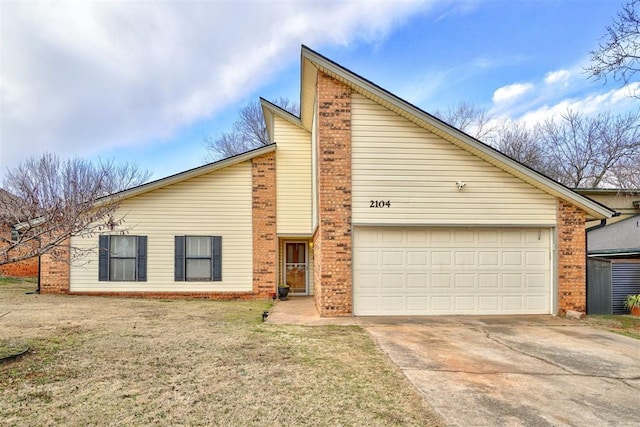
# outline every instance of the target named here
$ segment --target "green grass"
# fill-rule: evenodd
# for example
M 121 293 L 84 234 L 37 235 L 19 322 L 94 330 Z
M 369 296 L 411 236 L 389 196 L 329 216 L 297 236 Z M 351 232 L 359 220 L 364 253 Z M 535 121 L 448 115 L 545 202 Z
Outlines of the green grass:
M 14 284 L 33 283 L 37 283 L 37 278 L 35 277 L 24 278 L 6 277 L 1 277 L 0 275 L 0 285 L 7 284 Z

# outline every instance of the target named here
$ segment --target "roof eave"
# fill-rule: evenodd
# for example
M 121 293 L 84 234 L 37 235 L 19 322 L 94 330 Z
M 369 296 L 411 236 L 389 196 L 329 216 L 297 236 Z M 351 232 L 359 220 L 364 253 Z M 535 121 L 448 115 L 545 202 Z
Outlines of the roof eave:
M 152 191 L 209 173 L 250 160 L 256 157 L 272 152 L 276 150 L 276 144 L 272 144 L 262 147 L 198 167 L 154 181 L 126 190 L 96 200 L 96 206 L 100 206 L 104 204 L 110 203 L 115 200 L 119 201 L 143 194 Z

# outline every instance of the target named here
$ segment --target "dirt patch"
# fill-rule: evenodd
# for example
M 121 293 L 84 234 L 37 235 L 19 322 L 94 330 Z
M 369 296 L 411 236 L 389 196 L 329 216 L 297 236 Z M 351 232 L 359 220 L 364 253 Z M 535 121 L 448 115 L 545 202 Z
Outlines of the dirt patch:
M 0 366 L 0 425 L 391 425 L 439 425 L 438 419 L 406 379 L 376 347 L 369 335 L 358 327 L 312 327 L 267 324 L 261 322 L 261 313 L 269 308 L 269 302 L 233 302 L 150 300 L 42 295 L 26 295 L 33 284 L 4 282 L 0 287 L 0 343 L 20 342 L 32 349 L 28 356 Z

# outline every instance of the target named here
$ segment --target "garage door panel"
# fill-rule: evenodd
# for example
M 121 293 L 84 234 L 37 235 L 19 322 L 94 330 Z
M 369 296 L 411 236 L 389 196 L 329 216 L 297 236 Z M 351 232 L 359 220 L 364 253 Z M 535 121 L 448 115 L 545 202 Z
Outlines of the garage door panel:
M 489 312 L 496 312 L 500 309 L 499 298 L 497 295 L 489 295 L 485 296 L 478 296 L 478 307 L 480 311 Z
M 394 251 L 383 251 L 382 256 L 382 262 L 384 266 L 402 266 L 404 265 L 403 261 L 403 257 L 404 253 L 398 249 Z
M 408 312 L 423 312 L 428 310 L 428 298 L 424 296 L 408 296 L 406 300 L 406 304 Z
M 389 228 L 357 227 L 354 233 L 354 311 L 355 315 L 398 314 L 546 314 L 550 313 L 551 266 L 549 229 L 495 229 Z
M 471 296 L 458 296 L 453 298 L 454 303 L 456 312 L 460 312 L 467 311 L 472 312 L 476 311 L 475 297 Z
M 457 289 L 472 289 L 476 287 L 476 274 L 471 274 L 466 273 L 464 274 L 454 274 L 454 287 Z
M 407 273 L 406 281 L 407 289 L 424 289 L 424 290 L 428 289 L 428 281 L 426 273 Z
M 394 274 L 382 274 L 382 289 L 404 289 L 405 285 L 404 275 L 401 273 Z

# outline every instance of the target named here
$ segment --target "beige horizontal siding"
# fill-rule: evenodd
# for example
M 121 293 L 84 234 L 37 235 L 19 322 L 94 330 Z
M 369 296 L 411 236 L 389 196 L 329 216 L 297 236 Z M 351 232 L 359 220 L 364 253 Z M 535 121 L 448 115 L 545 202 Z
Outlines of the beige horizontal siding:
M 277 147 L 276 185 L 277 189 L 277 233 L 282 234 L 310 234 L 312 225 L 312 185 L 311 156 L 311 141 L 309 132 L 278 117 L 274 117 L 274 137 Z
M 353 223 L 358 225 L 373 224 L 393 224 L 436 225 L 455 224 L 500 225 L 504 224 L 523 225 L 554 225 L 556 221 L 556 203 L 555 198 L 421 128 L 378 104 L 358 94 L 352 94 L 352 135 Z M 373 201 L 390 201 L 391 207 L 371 208 L 369 203 Z M 457 190 L 456 181 L 462 181 L 467 184 L 463 190 Z
M 97 253 L 98 237 L 87 239 L 73 239 L 73 245 L 93 250 L 92 255 L 73 263 L 71 270 L 71 291 L 83 292 L 98 291 L 151 291 L 155 292 L 170 291 L 252 291 L 252 170 L 251 161 L 242 163 L 125 200 L 119 208 L 118 216 L 125 216 L 125 227 L 130 235 L 146 235 L 148 239 L 147 255 L 148 263 L 146 282 L 98 282 L 98 270 Z M 175 235 L 222 235 L 222 282 L 174 282 L 174 239 Z

